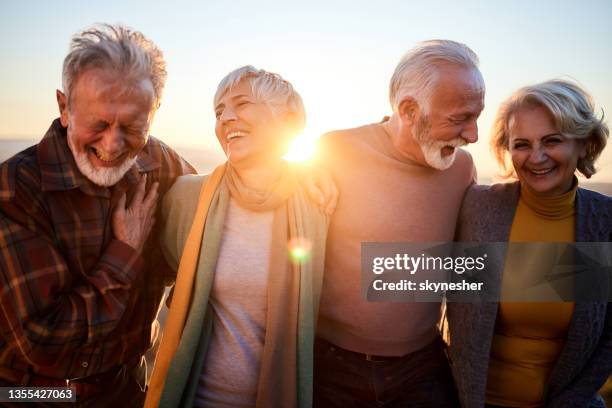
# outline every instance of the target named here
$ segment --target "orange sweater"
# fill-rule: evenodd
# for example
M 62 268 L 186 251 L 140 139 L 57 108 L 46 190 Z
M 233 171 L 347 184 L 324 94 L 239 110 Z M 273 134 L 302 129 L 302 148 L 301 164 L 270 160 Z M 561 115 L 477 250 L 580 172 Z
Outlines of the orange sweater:
M 563 348 L 572 317 L 574 306 L 574 302 L 500 302 L 492 348 L 487 384 L 486 400 L 489 404 L 518 407 L 538 407 L 543 405 L 544 388 L 557 359 Z M 543 197 L 532 193 L 522 187 L 520 198 L 510 232 L 510 242 L 575 242 L 575 210 L 574 205 L 576 190 L 576 184 L 570 192 L 558 197 Z M 514 257 L 510 253 L 506 260 L 502 290 L 511 282 L 509 275 L 525 269 L 524 258 Z
M 378 355 L 401 356 L 424 347 L 438 335 L 437 324 L 440 313 L 440 303 L 424 303 L 368 302 L 362 297 L 361 278 L 361 242 L 429 242 L 452 241 L 461 201 L 465 191 L 475 178 L 473 163 L 468 153 L 460 149 L 455 162 L 448 170 L 440 171 L 419 165 L 400 156 L 392 145 L 388 135 L 379 123 L 353 129 L 335 132 L 323 136 L 321 154 L 324 165 L 329 168 L 340 192 L 339 202 L 331 220 L 327 241 L 326 264 L 321 300 L 317 335 L 343 348 L 363 353 Z

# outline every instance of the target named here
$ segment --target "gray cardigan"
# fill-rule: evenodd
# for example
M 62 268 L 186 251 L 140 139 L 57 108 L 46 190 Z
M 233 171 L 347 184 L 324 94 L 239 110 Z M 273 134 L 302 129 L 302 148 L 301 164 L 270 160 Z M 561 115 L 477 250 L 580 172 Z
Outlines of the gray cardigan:
M 577 302 L 564 348 L 552 372 L 545 391 L 545 407 L 604 407 L 603 400 L 595 394 L 612 372 L 612 308 L 608 302 Z M 483 407 L 485 403 L 486 383 L 490 352 L 497 313 L 498 303 L 449 303 L 447 313 L 450 342 L 449 355 L 462 406 L 466 408 Z M 467 192 L 461 209 L 457 232 L 457 241 L 470 242 L 507 242 L 519 197 L 519 183 L 515 182 L 490 186 L 474 186 Z M 612 240 L 612 198 L 587 190 L 578 188 L 576 196 L 576 242 L 608 242 Z

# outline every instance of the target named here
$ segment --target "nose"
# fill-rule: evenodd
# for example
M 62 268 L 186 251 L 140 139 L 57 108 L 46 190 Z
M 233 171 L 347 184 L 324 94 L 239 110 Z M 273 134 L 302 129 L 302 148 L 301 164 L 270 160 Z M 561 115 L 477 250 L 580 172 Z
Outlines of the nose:
M 531 151 L 529 155 L 529 161 L 534 164 L 541 163 L 545 161 L 546 161 L 547 157 L 545 150 L 540 146 L 534 146 L 531 150 Z
M 108 128 L 103 137 L 99 146 L 103 148 L 105 152 L 113 154 L 114 153 L 118 153 L 123 151 L 125 147 L 126 143 L 126 137 L 125 132 L 121 128 L 117 126 L 112 127 Z
M 461 136 L 467 143 L 475 143 L 478 139 L 478 128 L 477 123 L 475 120 L 471 121 L 464 127 L 462 131 Z
M 233 120 L 236 120 L 237 118 L 235 111 L 230 107 L 225 107 L 221 113 L 218 120 L 223 124 Z

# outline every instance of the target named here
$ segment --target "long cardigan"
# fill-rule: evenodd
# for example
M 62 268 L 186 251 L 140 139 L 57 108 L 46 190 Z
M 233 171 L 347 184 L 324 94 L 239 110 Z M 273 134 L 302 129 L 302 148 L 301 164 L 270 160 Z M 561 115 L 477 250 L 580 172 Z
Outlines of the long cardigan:
M 595 394 L 612 372 L 612 309 L 609 302 L 576 302 L 565 345 L 554 367 L 545 389 L 545 407 L 590 407 L 605 406 L 602 399 Z M 450 340 L 449 358 L 463 408 L 483 407 L 485 403 L 487 373 L 492 342 L 499 303 L 478 303 L 448 303 L 447 315 Z M 519 182 L 489 186 L 474 186 L 467 192 L 461 209 L 457 232 L 457 241 L 468 242 L 507 242 L 519 198 Z M 584 189 L 578 188 L 576 196 L 576 242 L 608 242 L 612 240 L 612 198 Z M 499 280 L 504 270 L 499 270 Z
M 201 273 L 205 270 L 211 270 L 204 264 L 216 263 L 220 248 L 220 240 L 207 239 L 223 230 L 224 217 L 216 217 L 217 223 L 207 223 L 204 235 L 194 289 L 193 300 L 177 352 L 169 369 L 159 407 L 189 407 L 193 406 L 213 327 L 213 316 L 208 304 L 214 276 Z M 324 263 L 324 252 L 311 253 L 314 264 L 312 275 L 302 274 L 300 285 L 300 301 L 298 321 L 298 354 L 297 358 L 298 384 L 298 407 L 305 408 L 312 406 L 312 386 L 314 333 L 323 277 Z M 206 181 L 208 176 L 197 175 L 179 178 L 164 200 L 164 210 L 165 232 L 160 238 L 165 257 L 172 268 L 177 269 L 195 213 L 202 184 Z M 311 217 L 319 216 L 317 207 L 309 204 L 307 210 Z M 315 236 L 326 236 L 326 231 L 317 230 Z M 318 248 L 325 248 L 325 242 L 320 246 L 313 245 L 313 252 Z M 319 228 L 314 224 L 309 228 Z

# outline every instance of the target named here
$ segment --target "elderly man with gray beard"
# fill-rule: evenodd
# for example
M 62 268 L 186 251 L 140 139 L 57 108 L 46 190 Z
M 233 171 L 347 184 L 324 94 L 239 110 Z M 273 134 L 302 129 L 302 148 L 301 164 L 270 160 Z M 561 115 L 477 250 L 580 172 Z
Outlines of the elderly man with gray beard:
M 74 37 L 63 67 L 63 91 L 56 92 L 60 114 L 38 144 L 19 153 L 0 165 L 0 362 L 0 387 L 71 387 L 82 406 L 140 406 L 144 398 L 145 373 L 142 357 L 157 335 L 158 326 L 153 324 L 165 286 L 174 280 L 174 272 L 166 264 L 156 239 L 155 217 L 158 196 L 165 193 L 178 176 L 195 172 L 193 168 L 169 147 L 148 133 L 159 103 L 166 76 L 165 64 L 161 51 L 140 33 L 121 26 L 103 25 L 81 32 Z
M 478 67 L 478 57 L 465 45 L 451 41 L 425 41 L 406 54 L 397 66 L 390 83 L 390 100 L 393 110 L 391 117 L 380 123 L 330 133 L 322 137 L 322 162 L 331 172 L 340 192 L 340 197 L 329 228 L 326 263 L 315 351 L 314 405 L 318 407 L 417 407 L 453 407 L 459 404 L 437 325 L 440 315 L 440 303 L 412 303 L 368 302 L 361 298 L 361 242 L 429 242 L 452 241 L 458 212 L 465 191 L 475 180 L 475 169 L 470 155 L 458 147 L 477 141 L 477 120 L 484 106 L 484 82 Z

